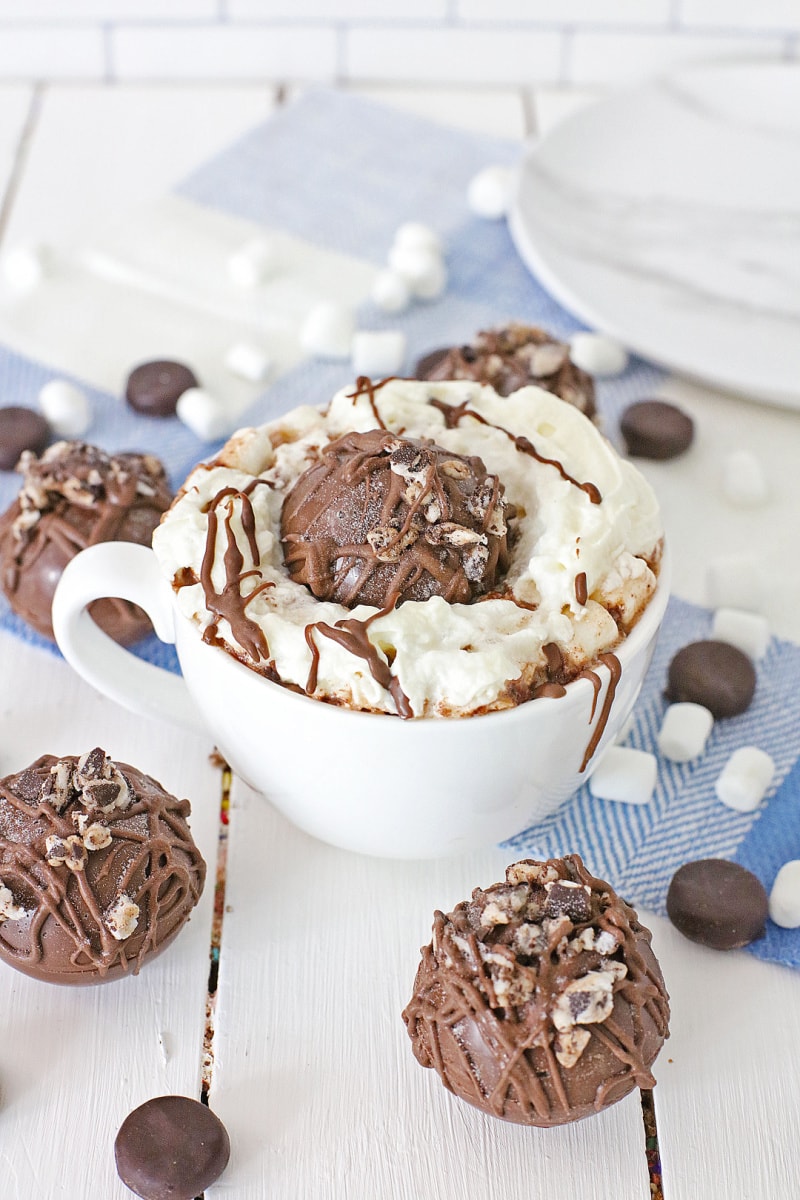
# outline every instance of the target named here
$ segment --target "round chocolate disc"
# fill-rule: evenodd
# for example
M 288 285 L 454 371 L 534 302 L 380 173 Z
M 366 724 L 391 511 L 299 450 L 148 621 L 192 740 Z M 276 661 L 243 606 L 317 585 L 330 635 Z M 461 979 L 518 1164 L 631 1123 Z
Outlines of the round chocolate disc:
M 629 456 L 656 460 L 667 460 L 678 456 L 686 451 L 692 443 L 694 434 L 694 424 L 690 416 L 674 405 L 661 400 L 644 400 L 631 405 L 622 413 L 620 428 Z
M 673 658 L 669 666 L 666 698 L 671 702 L 694 702 L 707 708 L 715 718 L 731 717 L 744 712 L 752 701 L 756 685 L 756 671 L 751 659 L 739 649 L 725 642 L 712 640 L 703 640 L 684 646 Z
M 217 1116 L 205 1105 L 188 1097 L 172 1095 L 151 1099 L 134 1110 L 124 1121 L 115 1140 L 115 1157 L 118 1174 L 127 1187 L 145 1200 L 192 1200 L 219 1178 L 229 1161 L 230 1143 L 226 1129 Z
M 18 406 L 0 407 L 0 470 L 13 471 L 24 451 L 31 450 L 37 455 L 41 454 L 47 445 L 50 438 L 50 427 L 42 415 L 31 409 Z
M 126 387 L 126 401 L 133 409 L 145 415 L 157 417 L 168 417 L 174 415 L 179 397 L 189 389 L 198 387 L 198 381 L 192 370 L 179 362 L 164 360 L 144 363 L 134 369 L 129 376 Z
M 722 859 L 710 858 L 687 863 L 676 872 L 671 881 L 666 900 L 667 913 L 672 923 L 688 939 L 718 950 L 728 950 L 742 947 L 763 936 L 768 912 L 768 895 L 756 876 L 739 864 Z

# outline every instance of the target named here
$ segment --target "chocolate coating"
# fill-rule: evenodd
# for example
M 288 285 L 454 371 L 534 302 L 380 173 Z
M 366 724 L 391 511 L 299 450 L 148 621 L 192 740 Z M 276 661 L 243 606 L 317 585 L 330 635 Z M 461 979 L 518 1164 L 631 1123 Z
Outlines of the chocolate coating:
M 747 869 L 736 863 L 720 859 L 710 858 L 687 863 L 676 872 L 672 879 L 667 893 L 666 906 L 669 919 L 684 936 L 691 940 L 717 950 L 728 950 L 742 947 L 763 936 L 768 912 L 768 896 L 761 882 Z
M 163 950 L 179 932 L 202 893 L 207 868 L 187 825 L 191 805 L 168 794 L 158 782 L 126 763 L 114 763 L 97 747 L 81 758 L 44 755 L 23 771 L 0 781 L 0 959 L 35 979 L 62 984 L 95 984 L 138 972 L 143 962 Z
M 684 646 L 673 658 L 669 667 L 665 696 L 671 702 L 694 702 L 707 708 L 715 718 L 731 717 L 746 711 L 752 701 L 756 685 L 756 671 L 751 659 L 736 647 L 722 641 L 704 640 Z
M 650 946 L 650 932 L 638 922 L 636 914 L 607 884 L 591 875 L 576 854 L 543 863 L 524 861 L 507 868 L 506 882 L 477 890 L 449 914 L 435 913 L 432 943 L 423 949 L 412 998 L 403 1015 L 419 1063 L 435 1069 L 448 1089 L 486 1113 L 517 1123 L 549 1127 L 577 1120 L 608 1107 L 636 1087 L 652 1087 L 654 1080 L 649 1069 L 668 1033 L 669 1006 L 661 972 Z
M 178 400 L 185 391 L 198 386 L 198 381 L 191 369 L 181 363 L 167 360 L 160 360 L 141 364 L 130 373 L 126 386 L 125 397 L 130 407 L 142 414 L 157 417 L 169 417 L 175 414 Z
M 54 641 L 51 614 L 52 599 L 60 576 L 69 561 L 83 548 L 103 541 L 126 541 L 149 546 L 153 532 L 172 497 L 163 465 L 152 455 L 127 453 L 111 456 L 96 447 L 80 442 L 57 442 L 38 460 L 31 454 L 23 456 L 19 466 L 24 479 L 19 496 L 0 518 L 0 585 L 14 611 L 43 636 Z M 95 602 L 89 609 L 93 618 L 112 638 L 124 645 L 137 640 L 152 630 L 145 612 L 127 601 L 112 597 Z
M 691 446 L 694 435 L 694 424 L 690 416 L 674 405 L 661 400 L 644 400 L 631 405 L 623 412 L 620 422 L 620 429 L 629 456 L 656 460 L 667 460 L 683 454 Z
M 494 587 L 508 567 L 508 530 L 503 486 L 496 476 L 488 474 L 480 458 L 458 456 L 430 442 L 406 439 L 380 428 L 363 433 L 349 433 L 326 446 L 318 461 L 299 478 L 283 502 L 281 532 L 286 566 L 292 579 L 308 586 L 315 596 L 351 607 L 362 604 L 385 608 L 406 600 L 425 600 L 436 594 L 452 602 L 465 603 Z
M 125 1119 L 116 1137 L 114 1149 L 118 1174 L 127 1187 L 145 1200 L 192 1200 L 219 1178 L 229 1161 L 230 1145 L 228 1133 L 219 1118 L 205 1105 L 189 1097 L 170 1095 L 151 1099 L 137 1108 Z
M 423 380 L 448 380 L 467 379 L 490 385 L 500 394 L 505 396 L 528 384 L 539 386 L 557 395 L 590 417 L 595 415 L 595 391 L 592 377 L 572 363 L 569 356 L 569 347 L 540 328 L 519 324 L 512 324 L 503 329 L 479 332 L 471 344 L 431 351 L 419 360 L 415 369 L 415 378 Z
M 34 410 L 17 406 L 0 407 L 0 470 L 13 471 L 25 451 L 30 451 L 37 455 L 42 453 L 50 439 L 51 433 L 49 425 L 43 416 Z

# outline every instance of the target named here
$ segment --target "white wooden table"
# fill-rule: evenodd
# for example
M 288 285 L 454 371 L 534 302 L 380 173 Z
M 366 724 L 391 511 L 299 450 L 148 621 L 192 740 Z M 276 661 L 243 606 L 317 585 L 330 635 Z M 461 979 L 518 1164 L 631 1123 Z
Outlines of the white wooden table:
M 415 1062 L 400 1018 L 435 907 L 449 908 L 476 887 L 500 879 L 507 857 L 497 849 L 451 862 L 408 864 L 368 860 L 331 849 L 294 830 L 261 799 L 235 780 L 232 785 L 211 1100 L 232 1135 L 231 1166 L 206 1198 L 314 1200 L 521 1200 L 539 1196 L 599 1200 L 643 1200 L 651 1195 L 639 1098 L 635 1094 L 598 1118 L 553 1132 L 521 1129 L 490 1121 L 452 1098 Z M 112 1148 L 116 1130 L 129 1110 L 151 1096 L 174 1091 L 199 1097 L 214 892 L 213 876 L 199 909 L 172 949 L 135 978 L 105 987 L 75 990 L 38 984 L 9 969 L 0 970 L 0 1195 L 3 1200 L 111 1200 L 129 1195 L 115 1175 Z M 796 1194 L 795 1141 L 800 1115 L 800 976 L 739 953 L 721 955 L 687 943 L 663 920 L 648 915 L 673 1002 L 672 1035 L 657 1063 L 656 1106 L 666 1200 L 782 1200 Z M 278 89 L 267 87 L 9 87 L 0 89 L 0 236 L 6 241 L 75 239 L 109 213 L 161 194 L 193 167 L 263 117 L 279 99 Z M 796 466 L 800 444 L 800 414 L 770 410 L 675 382 L 674 393 L 689 397 L 701 435 L 686 460 L 644 468 L 660 493 L 675 560 L 675 591 L 693 601 L 706 602 L 704 567 L 711 544 L 732 554 L 756 544 L 767 571 L 784 580 L 767 612 L 777 633 L 800 641 Z M 216 863 L 220 834 L 221 773 L 209 758 L 213 743 L 132 717 L 93 693 L 53 656 L 0 634 L 0 773 L 18 770 L 43 752 L 79 753 L 98 743 L 192 800 L 194 833 L 209 864 Z M 485 132 L 514 136 L 547 126 L 585 97 L 572 92 L 378 91 L 388 103 Z M 744 515 L 713 498 L 724 452 L 746 445 L 769 461 L 773 503 Z

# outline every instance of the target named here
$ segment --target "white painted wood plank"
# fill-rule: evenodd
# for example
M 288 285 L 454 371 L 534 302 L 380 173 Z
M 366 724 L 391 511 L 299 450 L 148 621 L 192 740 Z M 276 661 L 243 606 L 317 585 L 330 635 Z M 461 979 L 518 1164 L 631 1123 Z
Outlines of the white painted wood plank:
M 232 1144 L 231 1163 L 219 1186 L 206 1191 L 207 1199 L 261 1200 L 266 1196 L 320 1200 L 528 1200 L 534 1196 L 585 1196 L 597 1200 L 644 1200 L 649 1194 L 639 1093 L 596 1118 L 555 1130 L 526 1129 L 489 1118 L 449 1095 L 433 1073 L 417 1065 L 400 1015 L 411 994 L 421 944 L 428 942 L 435 908 L 450 909 L 476 887 L 501 879 L 507 859 L 499 850 L 433 864 L 374 860 L 336 850 L 298 832 L 253 791 L 236 781 L 232 796 L 226 901 L 211 1106 L 227 1124 Z
M 266 117 L 273 104 L 273 90 L 265 85 L 229 87 L 103 85 L 75 87 L 57 86 L 46 88 L 25 172 L 12 212 L 6 239 L 7 244 L 31 239 L 59 244 L 85 241 L 99 225 L 118 220 L 121 214 L 169 190 L 190 171 Z
M 2 211 L 6 193 L 20 146 L 20 142 L 31 105 L 34 89 L 27 85 L 0 85 L 0 211 Z
M 800 561 L 796 549 L 798 515 L 797 456 L 800 445 L 800 412 L 773 408 L 676 380 L 666 380 L 658 393 L 693 415 L 696 433 L 694 443 L 688 454 L 669 462 L 636 461 L 639 468 L 654 487 L 662 507 L 667 537 L 673 550 L 673 591 L 681 597 L 705 605 L 719 604 L 710 585 L 710 569 L 717 563 L 737 563 L 741 573 L 753 579 L 754 591 L 760 594 L 759 605 L 775 634 L 800 642 Z M 751 508 L 736 506 L 726 499 L 721 488 L 725 457 L 738 450 L 747 450 L 759 460 L 769 484 L 769 497 L 765 504 Z
M 43 753 L 78 754 L 99 744 L 113 757 L 150 773 L 174 794 L 192 800 L 191 827 L 211 872 L 199 907 L 174 943 L 136 976 L 95 987 L 60 987 L 33 980 L 0 963 L 0 1087 L 0 1192 L 5 1200 L 31 1200 L 35 1196 L 73 1200 L 123 1200 L 131 1195 L 116 1177 L 112 1145 L 120 1124 L 130 1110 L 152 1096 L 173 1092 L 199 1097 L 220 794 L 220 772 L 209 763 L 211 741 L 132 716 L 86 686 L 65 663 L 0 631 L 3 688 L 0 700 L 0 770 L 3 776 L 21 769 Z
M 800 1071 L 800 980 L 795 972 L 757 960 L 743 951 L 718 952 L 690 943 L 664 919 L 643 917 L 654 932 L 654 947 L 662 965 L 672 1007 L 672 1034 L 657 1063 L 658 1085 L 654 1093 L 662 1162 L 665 1200 L 696 1200 L 700 1197 L 765 1200 L 789 1200 L 797 1195 L 796 1140 L 800 1105 L 797 1082 Z

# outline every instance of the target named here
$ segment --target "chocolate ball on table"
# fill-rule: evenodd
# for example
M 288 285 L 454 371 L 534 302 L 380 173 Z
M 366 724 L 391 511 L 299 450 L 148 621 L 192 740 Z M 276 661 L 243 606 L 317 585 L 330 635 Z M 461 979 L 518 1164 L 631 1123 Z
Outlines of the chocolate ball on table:
M 493 589 L 508 567 L 509 510 L 499 478 L 488 473 L 480 458 L 459 456 L 429 441 L 413 440 L 380 429 L 346 434 L 328 445 L 317 462 L 297 480 L 282 504 L 281 534 L 286 566 L 292 579 L 308 586 L 315 596 L 351 607 L 361 604 L 384 608 L 406 600 L 425 600 L 435 595 L 462 604 Z
M 188 827 L 190 804 L 167 793 L 157 781 L 128 764 L 114 762 L 98 747 L 81 757 L 44 755 L 25 770 L 0 781 L 0 959 L 35 979 L 62 984 L 97 984 L 138 972 L 143 962 L 163 950 L 179 933 L 202 893 L 207 868 Z
M 668 1034 L 669 1003 L 661 972 L 650 945 L 650 932 L 640 924 L 635 913 L 607 883 L 593 877 L 576 854 L 545 862 L 521 861 L 507 868 L 506 881 L 475 892 L 449 914 L 435 913 L 432 943 L 423 949 L 412 998 L 403 1015 L 417 1060 L 435 1069 L 448 1089 L 486 1113 L 515 1123 L 547 1127 L 567 1123 L 601 1111 L 636 1088 L 654 1086 L 650 1067 Z
M 43 636 L 54 641 L 51 613 L 53 595 L 64 568 L 80 550 L 103 541 L 125 541 L 150 546 L 153 531 L 173 499 L 164 468 L 158 459 L 148 454 L 126 453 L 111 455 L 87 443 L 61 441 L 48 448 L 39 460 L 32 454 L 24 454 L 18 467 L 24 478 L 18 497 L 0 518 L 0 585 L 14 611 Z M 127 601 L 113 598 L 98 600 L 89 608 L 93 618 L 109 635 L 122 644 L 132 643 L 149 633 L 152 627 L 144 611 Z
M 500 394 L 506 396 L 524 386 L 535 385 L 557 395 L 590 417 L 596 414 L 594 383 L 591 376 L 571 362 L 568 346 L 538 327 L 514 323 L 503 329 L 479 332 L 472 343 L 433 351 L 418 360 L 415 377 L 424 380 L 451 380 L 466 379 L 490 385 Z

